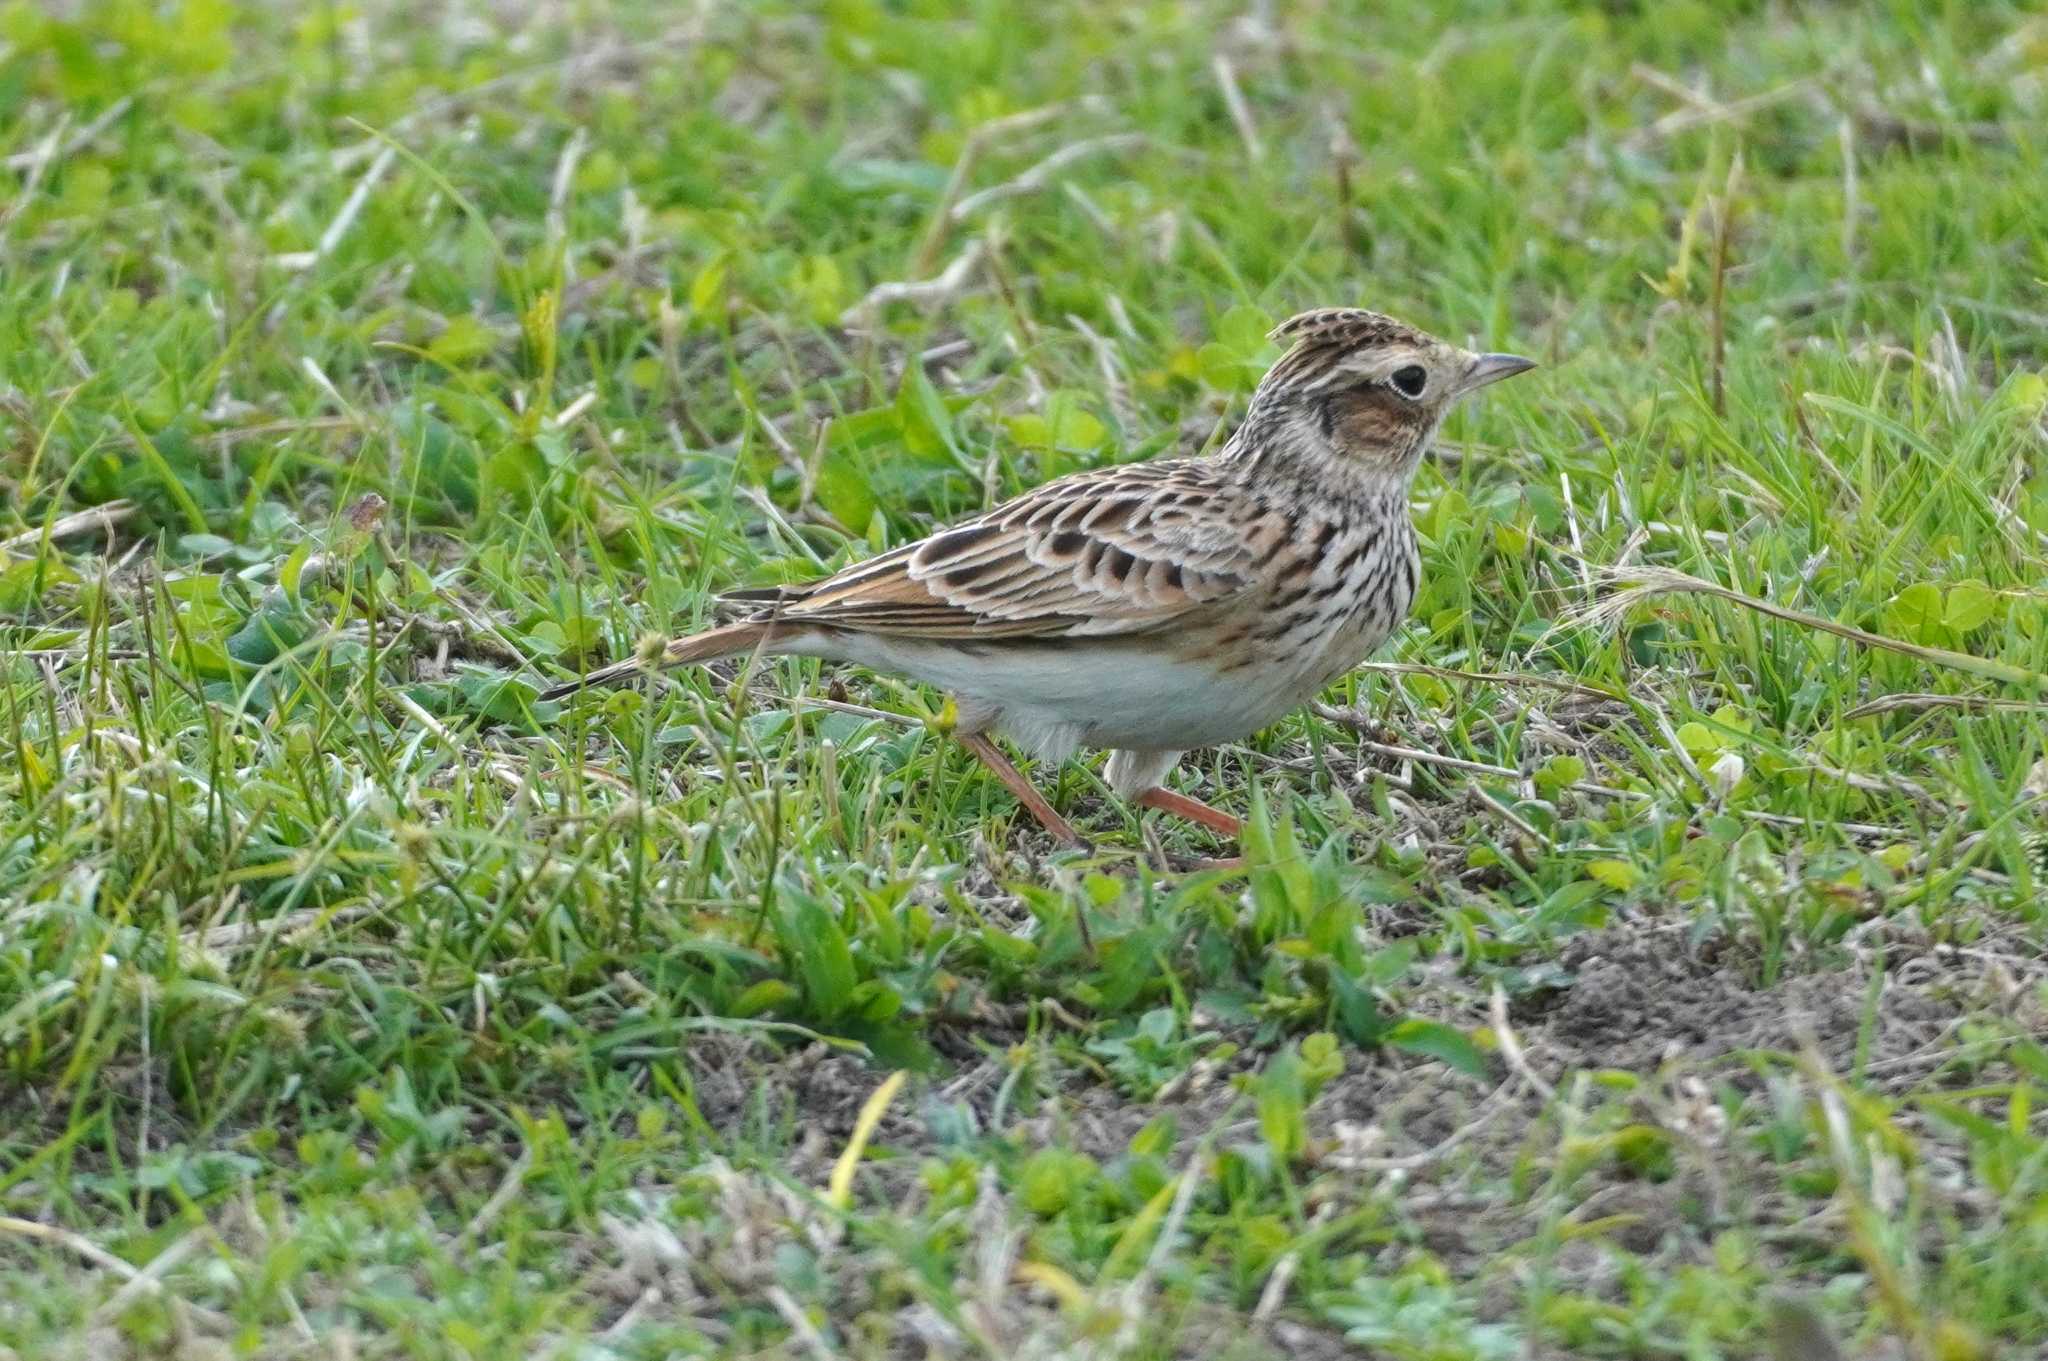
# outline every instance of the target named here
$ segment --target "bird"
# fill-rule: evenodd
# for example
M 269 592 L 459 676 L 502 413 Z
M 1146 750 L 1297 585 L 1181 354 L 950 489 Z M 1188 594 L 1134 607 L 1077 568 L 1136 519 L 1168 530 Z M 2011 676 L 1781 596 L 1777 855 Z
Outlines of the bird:
M 1407 502 L 1413 478 L 1450 407 L 1469 392 L 1536 367 L 1520 355 L 1468 351 L 1376 311 L 1326 306 L 1291 316 L 1268 336 L 1287 347 L 1258 383 L 1243 419 L 1215 453 L 1078 470 L 920 538 L 808 582 L 726 592 L 719 601 L 739 617 L 544 691 L 550 701 L 661 669 L 748 655 L 816 657 L 924 682 L 951 694 L 954 738 L 985 765 L 1059 844 L 1091 847 L 992 740 L 996 734 L 1054 766 L 1086 747 L 1110 749 L 1104 780 L 1119 798 L 1238 837 L 1238 818 L 1164 784 L 1185 751 L 1241 739 L 1286 716 L 1362 661 L 1400 626 L 1416 594 L 1421 560 Z

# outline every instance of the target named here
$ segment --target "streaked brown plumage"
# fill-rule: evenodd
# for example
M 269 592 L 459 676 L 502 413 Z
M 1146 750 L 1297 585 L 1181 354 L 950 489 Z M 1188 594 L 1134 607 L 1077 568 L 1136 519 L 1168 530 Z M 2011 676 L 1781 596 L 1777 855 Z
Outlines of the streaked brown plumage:
M 1411 478 L 1450 403 L 1465 392 L 1532 367 L 1526 359 L 1466 352 L 1375 312 L 1328 308 L 1296 315 L 1272 334 L 1293 344 L 1262 380 L 1244 422 L 1215 457 L 1118 466 L 1065 476 L 966 521 L 813 582 L 723 596 L 750 612 L 742 621 L 673 641 L 653 663 L 664 667 L 746 653 L 807 655 L 849 661 L 943 686 L 958 697 L 958 735 L 1061 841 L 1082 842 L 987 738 L 997 730 L 1047 760 L 1062 760 L 1082 744 L 1113 748 L 1106 776 L 1116 793 L 1235 834 L 1235 819 L 1159 785 L 1183 749 L 1244 737 L 1296 707 L 1361 660 L 1397 627 L 1415 595 L 1419 558 L 1406 504 Z M 549 699 L 639 673 L 639 659 L 607 668 L 548 692 Z

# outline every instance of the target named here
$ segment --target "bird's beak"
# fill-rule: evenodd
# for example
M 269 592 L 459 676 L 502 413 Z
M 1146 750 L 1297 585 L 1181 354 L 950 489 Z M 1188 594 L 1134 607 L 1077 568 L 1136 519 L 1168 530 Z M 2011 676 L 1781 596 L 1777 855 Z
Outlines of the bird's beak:
M 1466 371 L 1460 391 L 1468 392 L 1527 371 L 1537 366 L 1535 361 L 1517 355 L 1502 353 L 1483 353 L 1475 356 Z

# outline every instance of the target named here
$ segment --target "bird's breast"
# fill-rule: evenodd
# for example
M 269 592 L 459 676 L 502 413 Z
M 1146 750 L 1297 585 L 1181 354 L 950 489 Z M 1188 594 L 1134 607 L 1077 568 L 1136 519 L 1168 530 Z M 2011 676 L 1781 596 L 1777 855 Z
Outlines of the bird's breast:
M 1296 703 L 1357 664 L 1400 625 L 1415 597 L 1419 574 L 1417 542 L 1403 505 L 1397 513 L 1307 517 L 1259 591 L 1250 594 L 1218 630 L 1209 653 L 1225 666 L 1282 676 Z

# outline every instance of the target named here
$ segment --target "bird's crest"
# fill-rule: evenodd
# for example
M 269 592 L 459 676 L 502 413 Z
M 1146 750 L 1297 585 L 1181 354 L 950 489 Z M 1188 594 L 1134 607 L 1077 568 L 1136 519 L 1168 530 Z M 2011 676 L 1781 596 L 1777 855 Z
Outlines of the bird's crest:
M 1270 332 L 1268 338 L 1277 342 L 1293 340 L 1303 345 L 1355 347 L 1376 346 L 1397 342 L 1419 345 L 1430 344 L 1432 337 L 1384 314 L 1360 308 L 1325 307 L 1301 312 L 1282 322 Z
M 1268 333 L 1271 341 L 1295 343 L 1267 373 L 1262 388 L 1299 390 L 1320 387 L 1346 371 L 1345 358 L 1359 352 L 1377 350 L 1394 344 L 1424 350 L 1437 344 L 1433 337 L 1384 314 L 1360 308 L 1328 307 L 1295 314 Z

